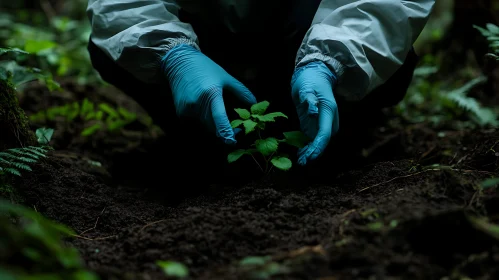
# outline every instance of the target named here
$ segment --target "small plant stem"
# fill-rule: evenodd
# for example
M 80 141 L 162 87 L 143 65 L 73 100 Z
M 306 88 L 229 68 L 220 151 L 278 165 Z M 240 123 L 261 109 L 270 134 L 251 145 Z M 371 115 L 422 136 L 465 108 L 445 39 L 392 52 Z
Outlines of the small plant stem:
M 258 166 L 263 173 L 265 173 L 264 169 L 262 167 L 258 162 L 254 156 L 252 155 L 254 154 L 250 154 L 250 155 Z
M 268 173 L 269 174 L 270 174 L 274 167 L 273 165 L 272 165 L 269 170 Z
M 270 173 L 274 166 L 272 165 L 271 164 L 269 169 L 269 161 L 270 163 L 273 156 L 275 153 L 276 152 L 272 153 L 267 159 L 266 157 L 266 171 L 267 175 L 270 174 Z

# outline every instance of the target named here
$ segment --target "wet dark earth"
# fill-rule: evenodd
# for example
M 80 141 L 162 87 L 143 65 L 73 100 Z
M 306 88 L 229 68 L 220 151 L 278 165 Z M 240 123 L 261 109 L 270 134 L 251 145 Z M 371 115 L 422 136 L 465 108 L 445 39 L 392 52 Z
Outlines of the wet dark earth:
M 495 130 L 435 130 L 424 124 L 406 124 L 399 120 L 391 120 L 373 128 L 355 151 L 333 151 L 322 161 L 328 163 L 261 178 L 253 176 L 251 161 L 226 167 L 217 174 L 231 174 L 217 181 L 212 172 L 217 161 L 203 154 L 177 159 L 175 151 L 183 148 L 167 145 L 169 135 L 136 121 L 117 133 L 101 131 L 89 137 L 80 137 L 82 122 L 74 121 L 69 124 L 63 119 L 37 124 L 55 127 L 56 133 L 52 143 L 56 151 L 22 178 L 20 193 L 26 205 L 33 206 L 41 213 L 74 229 L 79 235 L 69 242 L 79 249 L 88 267 L 105 279 L 166 279 L 155 261 L 168 259 L 188 265 L 192 279 L 244 279 L 248 278 L 303 279 L 499 279 L 499 232 L 490 223 L 499 221 L 499 196 L 495 189 L 482 190 L 479 185 L 484 179 L 499 176 L 499 132 Z M 63 83 L 64 93 L 48 93 L 41 87 L 29 88 L 20 98 L 21 105 L 29 115 L 47 107 L 88 98 L 96 103 L 105 101 L 140 113 L 140 108 L 111 88 L 96 89 Z M 249 256 L 261 256 L 262 264 L 244 265 L 239 262 Z

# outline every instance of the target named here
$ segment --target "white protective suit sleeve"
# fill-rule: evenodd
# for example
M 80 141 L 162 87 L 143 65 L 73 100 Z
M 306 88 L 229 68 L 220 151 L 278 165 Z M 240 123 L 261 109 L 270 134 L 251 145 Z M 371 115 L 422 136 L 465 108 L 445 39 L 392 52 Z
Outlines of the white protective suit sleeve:
M 391 77 L 403 63 L 413 44 L 420 34 L 424 27 L 436 0 L 323 0 L 297 54 L 296 68 L 312 61 L 323 61 L 338 77 L 338 81 L 334 92 L 347 100 L 353 101 L 360 100 Z
M 172 48 L 180 44 L 189 44 L 199 49 L 197 37 L 190 24 L 181 22 L 178 18 L 179 7 L 174 0 L 89 0 L 87 8 L 87 14 L 92 27 L 92 42 L 118 64 L 143 82 L 152 83 L 160 83 L 163 74 L 160 68 L 161 58 Z

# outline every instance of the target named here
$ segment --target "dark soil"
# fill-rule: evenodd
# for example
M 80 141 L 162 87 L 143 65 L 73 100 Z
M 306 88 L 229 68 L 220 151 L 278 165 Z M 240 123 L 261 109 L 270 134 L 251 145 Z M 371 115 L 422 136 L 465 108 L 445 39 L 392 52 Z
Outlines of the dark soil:
M 168 136 L 135 124 L 117 134 L 99 133 L 90 138 L 82 138 L 76 132 L 81 123 L 67 125 L 63 120 L 50 124 L 56 128 L 54 143 L 56 150 L 49 158 L 23 177 L 20 191 L 25 203 L 51 218 L 72 227 L 79 235 L 70 242 L 80 250 L 90 269 L 99 273 L 103 279 L 165 279 L 155 261 L 160 260 L 175 260 L 188 265 L 192 279 L 242 279 L 260 274 L 269 276 L 275 267 L 280 272 L 273 277 L 281 279 L 464 279 L 499 279 L 499 240 L 492 233 L 477 226 L 476 216 L 487 216 L 493 221 L 499 219 L 499 195 L 493 190 L 480 192 L 477 186 L 483 179 L 499 176 L 499 132 L 494 130 L 458 131 L 448 130 L 443 134 L 423 124 L 411 125 L 392 119 L 390 123 L 376 126 L 358 149 L 345 154 L 333 149 L 324 160 L 330 163 L 283 174 L 277 172 L 269 178 L 248 180 L 252 165 L 227 166 L 217 174 L 232 173 L 228 179 L 215 181 L 205 176 L 213 171 L 206 154 L 181 160 L 175 157 L 179 147 L 168 144 Z M 141 112 L 132 102 L 112 89 L 81 88 L 72 84 L 64 84 L 65 93 L 48 93 L 41 87 L 34 86 L 21 95 L 20 102 L 28 114 L 55 105 L 88 97 L 95 102 L 107 101 Z M 254 267 L 241 266 L 237 263 L 247 256 L 272 256 L 265 265 Z M 102 167 L 94 165 L 93 161 L 101 161 Z M 441 164 L 426 169 L 430 164 Z

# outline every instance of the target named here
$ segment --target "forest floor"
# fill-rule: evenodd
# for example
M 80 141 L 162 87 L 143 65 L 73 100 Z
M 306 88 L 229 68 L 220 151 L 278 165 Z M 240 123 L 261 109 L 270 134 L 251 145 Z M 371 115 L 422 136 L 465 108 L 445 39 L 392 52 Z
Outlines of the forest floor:
M 482 191 L 478 186 L 485 179 L 499 176 L 499 134 L 497 130 L 435 130 L 425 124 L 407 125 L 392 119 L 390 123 L 375 128 L 374 140 L 362 147 L 364 157 L 345 169 L 328 168 L 308 174 L 291 172 L 267 178 L 218 183 L 203 178 L 194 167 L 182 174 L 172 171 L 175 163 L 168 155 L 169 151 L 162 143 L 165 135 L 135 123 L 117 134 L 99 132 L 90 137 L 82 137 L 77 133 L 80 123 L 74 122 L 69 125 L 63 120 L 47 125 L 56 129 L 52 143 L 56 151 L 22 179 L 20 193 L 25 203 L 50 218 L 65 224 L 74 229 L 80 236 L 69 241 L 79 249 L 88 267 L 105 279 L 165 279 L 164 274 L 154 262 L 161 260 L 175 260 L 189 266 L 191 279 L 237 279 L 272 276 L 281 279 L 463 279 L 499 279 L 499 242 L 497 230 L 476 216 L 487 216 L 492 221 L 499 221 L 499 193 L 492 189 Z M 97 103 L 104 101 L 139 111 L 131 101 L 111 90 L 63 84 L 64 93 L 50 94 L 42 87 L 32 86 L 20 96 L 21 107 L 29 114 L 53 106 L 87 98 Z M 269 256 L 261 259 L 265 264 L 244 265 L 239 261 L 249 256 Z

